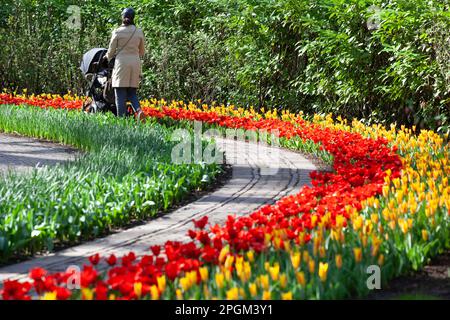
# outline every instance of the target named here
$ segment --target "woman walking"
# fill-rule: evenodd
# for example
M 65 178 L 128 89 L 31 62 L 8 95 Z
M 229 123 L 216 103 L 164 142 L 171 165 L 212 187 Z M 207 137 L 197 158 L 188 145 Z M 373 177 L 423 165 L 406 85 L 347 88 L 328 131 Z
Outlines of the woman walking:
M 110 62 L 115 57 L 115 62 L 112 79 L 112 86 L 115 92 L 117 113 L 117 117 L 124 117 L 127 113 L 126 102 L 130 101 L 134 110 L 139 118 L 143 115 L 140 107 L 140 103 L 136 93 L 139 86 L 142 74 L 141 60 L 145 53 L 145 38 L 142 30 L 136 27 L 134 23 L 135 13 L 133 9 L 127 8 L 122 13 L 122 25 L 112 32 L 112 36 L 106 56 Z

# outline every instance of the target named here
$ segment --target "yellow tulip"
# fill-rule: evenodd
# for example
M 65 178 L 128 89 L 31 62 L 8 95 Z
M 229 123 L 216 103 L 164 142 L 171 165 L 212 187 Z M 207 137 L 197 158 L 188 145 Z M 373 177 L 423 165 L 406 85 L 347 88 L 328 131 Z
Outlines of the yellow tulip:
M 280 286 L 282 289 L 286 288 L 287 284 L 287 277 L 285 273 L 284 273 L 280 275 Z
M 210 292 L 208 286 L 205 284 L 203 287 L 203 292 L 204 296 L 206 299 L 210 297 Z
M 429 235 L 427 230 L 423 229 L 422 232 L 422 237 L 424 241 L 428 241 L 429 237 Z
M 319 265 L 319 277 L 323 283 L 324 282 L 325 282 L 327 278 L 328 268 L 328 263 L 324 263 L 320 262 Z
M 184 291 L 188 291 L 190 289 L 191 285 L 191 283 L 188 277 L 184 277 L 180 279 L 180 284 L 182 288 Z
M 93 290 L 92 290 L 88 288 L 84 288 L 80 291 L 82 291 L 82 296 L 83 300 L 93 300 L 94 295 Z
M 254 262 L 254 252 L 255 251 L 251 250 L 249 251 L 248 251 L 246 255 L 247 255 L 247 257 L 250 262 Z
M 333 229 L 331 231 L 331 238 L 336 241 L 339 241 L 340 240 L 340 236 L 338 231 Z
M 311 226 L 314 228 L 316 225 L 318 218 L 318 216 L 316 215 L 312 215 L 311 218 Z
M 308 265 L 309 267 L 309 271 L 312 275 L 315 271 L 315 262 L 314 260 L 310 260 Z
M 353 228 L 356 232 L 357 231 L 362 228 L 364 221 L 363 217 L 360 215 L 358 216 L 354 219 L 353 218 L 352 224 L 353 222 Z
M 357 263 L 361 262 L 362 258 L 362 249 L 360 248 L 354 248 L 353 250 L 354 252 L 355 260 Z
M 293 298 L 292 292 L 289 292 L 281 294 L 281 299 L 284 300 L 292 300 Z
M 393 231 L 396 227 L 396 223 L 395 220 L 393 220 L 389 222 L 389 226 Z M 387 233 L 386 235 L 388 235 Z
M 374 243 L 372 247 L 372 251 L 371 253 L 372 257 L 373 257 L 377 256 L 379 249 L 379 243 Z
M 273 281 L 277 281 L 279 277 L 280 266 L 277 264 L 275 265 L 273 266 L 275 267 L 270 267 L 269 270 L 269 272 Z
M 304 252 L 303 250 L 303 259 L 304 263 L 308 263 L 309 261 L 309 252 L 305 250 Z
M 199 268 L 199 271 L 202 281 L 206 282 L 208 280 L 209 276 L 209 271 L 207 267 L 201 267 L 203 268 Z
M 337 268 L 340 269 L 342 268 L 342 255 L 338 254 L 340 255 L 336 255 L 335 259 L 336 265 Z
M 230 255 L 228 255 L 225 261 L 225 265 L 224 263 L 225 268 L 229 269 L 233 264 L 234 260 L 234 256 Z
M 408 232 L 409 228 L 407 221 L 403 219 L 399 219 L 398 222 L 400 228 L 403 233 L 406 234 Z
M 57 292 L 55 291 L 51 292 L 46 292 L 41 298 L 41 300 L 57 300 Z M 84 299 L 87 300 L 92 300 L 92 296 L 91 299 Z
M 343 227 L 346 220 L 346 218 L 342 215 L 337 215 L 336 218 L 336 228 L 338 228 L 339 229 Z
M 142 294 L 142 283 L 138 282 L 140 283 L 134 283 L 134 291 L 137 297 L 140 298 Z
M 384 256 L 382 253 L 379 257 L 378 261 L 378 265 L 381 266 L 384 264 Z
M 249 283 L 249 290 L 252 297 L 255 297 L 257 294 L 257 285 L 255 283 L 251 283 L 250 285 Z
M 285 241 L 284 244 L 284 250 L 289 253 L 291 250 L 291 245 L 290 241 Z
M 239 297 L 239 293 L 238 288 L 234 287 L 236 288 L 232 288 L 226 292 L 227 301 L 228 300 L 237 300 Z
M 223 274 L 224 273 L 217 273 L 215 276 L 216 283 L 218 288 L 220 289 L 223 288 L 224 284 L 224 278 L 225 278 Z
M 301 257 L 299 252 L 295 252 L 297 253 L 291 254 L 290 258 L 291 256 L 291 262 L 294 269 L 298 269 L 299 266 L 301 262 Z
M 198 276 L 197 271 L 192 271 L 188 273 L 187 272 L 187 276 L 189 280 L 191 286 L 197 284 L 198 280 Z
M 166 288 L 166 277 L 163 275 L 157 278 L 157 280 L 158 288 L 160 292 L 164 292 Z
M 268 290 L 269 288 L 269 279 L 268 275 L 261 275 L 260 278 L 261 287 L 265 290 Z
M 371 234 L 373 230 L 373 224 L 371 220 L 366 220 L 364 227 L 364 232 L 367 234 Z
M 265 244 L 267 247 L 270 243 L 272 238 L 272 235 L 269 233 L 265 233 Z
M 223 263 L 224 260 L 229 253 L 229 246 L 224 246 L 226 247 L 223 247 L 219 255 L 219 262 L 222 263 Z
M 297 272 L 296 275 L 297 280 L 299 284 L 303 287 L 304 287 L 306 283 L 305 279 L 305 275 L 304 272 Z
M 251 276 L 251 266 L 249 262 L 245 262 L 244 265 L 244 269 L 241 278 L 243 282 L 245 282 L 249 280 Z
M 326 251 L 324 246 L 321 246 L 319 249 L 319 254 L 321 258 L 324 258 L 326 255 Z
M 387 186 L 383 186 L 382 190 L 383 194 L 383 198 L 384 196 L 386 199 L 389 194 L 389 185 L 385 185 Z
M 271 300 L 271 292 L 269 291 L 264 291 L 263 294 L 262 300 Z
M 298 242 L 300 246 L 303 246 L 305 243 L 305 234 L 304 232 L 300 232 L 298 236 Z
M 366 236 L 365 234 L 361 236 L 361 241 L 364 248 L 367 247 L 367 240 L 368 242 L 367 234 Z
M 151 299 L 154 300 L 159 300 L 160 298 L 160 291 L 159 291 L 157 286 L 156 285 L 152 285 L 150 288 Z

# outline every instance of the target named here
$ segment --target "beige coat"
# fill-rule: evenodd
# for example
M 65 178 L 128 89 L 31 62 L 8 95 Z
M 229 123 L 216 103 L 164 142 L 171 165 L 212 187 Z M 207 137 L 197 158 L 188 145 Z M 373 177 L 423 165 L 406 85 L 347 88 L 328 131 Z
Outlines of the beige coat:
M 107 54 L 107 58 L 110 60 L 118 53 L 115 63 L 112 79 L 112 85 L 114 88 L 121 87 L 127 87 L 138 88 L 142 73 L 141 58 L 143 58 L 145 51 L 145 38 L 142 30 L 131 25 L 132 26 L 122 26 L 113 31 L 112 36 Z M 132 35 L 135 27 L 136 31 L 130 41 L 129 39 Z

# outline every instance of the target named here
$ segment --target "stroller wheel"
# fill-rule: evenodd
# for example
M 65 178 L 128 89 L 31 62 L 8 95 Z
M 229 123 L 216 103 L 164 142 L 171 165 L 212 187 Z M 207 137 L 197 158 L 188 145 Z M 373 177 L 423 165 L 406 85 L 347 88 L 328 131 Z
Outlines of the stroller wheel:
M 92 112 L 90 111 L 93 101 L 91 98 L 87 98 L 83 103 L 82 110 L 85 112 Z
M 97 112 L 97 108 L 96 103 L 92 100 L 94 99 L 88 98 L 83 104 L 83 111 L 86 113 L 95 113 Z

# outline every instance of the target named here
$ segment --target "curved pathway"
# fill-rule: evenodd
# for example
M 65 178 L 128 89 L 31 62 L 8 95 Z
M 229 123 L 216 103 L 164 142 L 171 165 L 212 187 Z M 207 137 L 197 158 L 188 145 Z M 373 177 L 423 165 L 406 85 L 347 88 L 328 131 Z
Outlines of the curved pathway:
M 168 240 L 177 241 L 188 241 L 187 231 L 193 227 L 191 221 L 207 215 L 211 224 L 224 222 L 229 214 L 243 215 L 249 214 L 264 205 L 271 204 L 285 196 L 297 193 L 302 186 L 310 183 L 309 173 L 317 169 L 313 164 L 298 153 L 278 148 L 232 140 L 218 140 L 217 142 L 226 155 L 226 162 L 232 165 L 232 178 L 226 185 L 192 203 L 147 223 L 109 236 L 55 253 L 32 259 L 22 263 L 0 268 L 0 282 L 6 279 L 25 279 L 30 268 L 37 267 L 42 267 L 50 271 L 59 272 L 75 266 L 80 267 L 87 262 L 87 257 L 99 252 L 103 257 L 113 253 L 119 256 L 132 251 L 138 255 L 149 254 L 149 245 L 162 244 Z
M 22 173 L 32 170 L 33 168 L 57 164 L 69 160 L 73 160 L 77 152 L 70 148 L 62 145 L 46 142 L 36 139 L 12 135 L 0 134 L 0 174 L 4 174 L 9 172 Z

